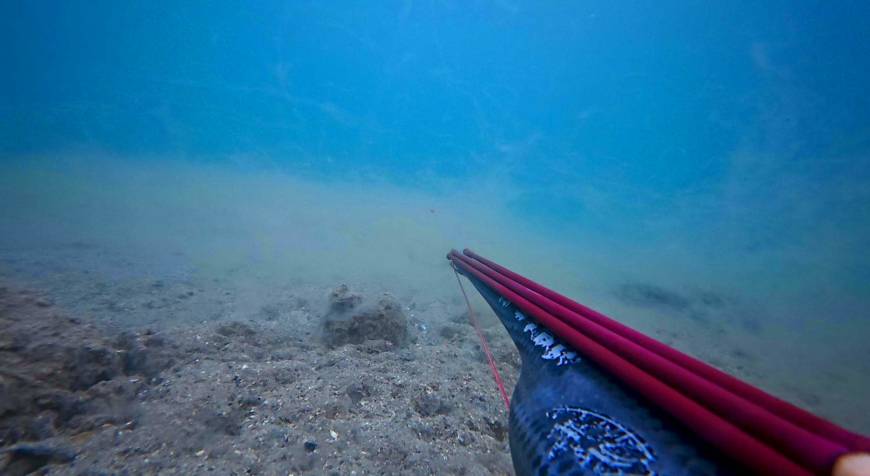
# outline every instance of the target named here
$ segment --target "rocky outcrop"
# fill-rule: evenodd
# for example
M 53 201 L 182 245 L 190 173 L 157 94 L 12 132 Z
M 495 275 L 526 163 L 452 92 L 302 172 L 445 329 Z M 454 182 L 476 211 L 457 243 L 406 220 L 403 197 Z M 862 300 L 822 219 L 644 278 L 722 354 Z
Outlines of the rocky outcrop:
M 372 302 L 366 302 L 361 295 L 352 292 L 344 284 L 330 293 L 329 309 L 324 318 L 323 327 L 323 343 L 330 348 L 348 344 L 362 344 L 372 341 L 384 341 L 394 348 L 404 347 L 409 341 L 408 320 L 395 298 L 388 294 L 384 294 Z

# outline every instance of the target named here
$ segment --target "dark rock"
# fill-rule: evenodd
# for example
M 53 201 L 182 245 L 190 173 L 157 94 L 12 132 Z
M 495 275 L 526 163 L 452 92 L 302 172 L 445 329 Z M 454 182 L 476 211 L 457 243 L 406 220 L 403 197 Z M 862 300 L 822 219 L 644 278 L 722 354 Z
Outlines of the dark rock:
M 272 428 L 269 433 L 269 438 L 278 441 L 282 449 L 290 440 L 290 432 L 286 430 L 279 428 Z
M 120 349 L 123 372 L 127 375 L 141 375 L 150 379 L 156 377 L 160 372 L 169 367 L 175 362 L 163 349 L 165 342 L 164 338 L 160 336 L 146 333 L 141 340 L 132 334 L 126 333 L 116 339 L 116 344 Z
M 33 399 L 34 405 L 40 410 L 50 410 L 56 412 L 58 419 L 58 424 L 62 426 L 74 417 L 83 411 L 84 407 L 82 398 L 73 393 L 62 390 L 48 390 L 48 389 L 36 395 Z
M 56 432 L 54 415 L 50 412 L 45 412 L 35 416 L 29 414 L 15 415 L 0 420 L 0 447 L 1 447 L 21 441 L 36 441 L 41 440 L 55 436 Z
M 375 303 L 357 307 L 352 305 L 350 309 L 345 309 L 344 305 L 338 306 L 341 310 L 336 310 L 336 306 L 332 306 L 324 321 L 324 329 L 323 336 L 325 344 L 330 347 L 335 347 L 347 344 L 361 344 L 367 341 L 378 340 L 384 340 L 396 347 L 403 347 L 409 342 L 408 321 L 399 304 L 395 299 L 388 295 L 384 295 Z
M 356 404 L 364 398 L 371 396 L 371 389 L 366 383 L 362 382 L 357 382 L 349 385 L 346 389 L 346 393 L 353 403 Z
M 343 413 L 347 410 L 346 406 L 339 402 L 329 402 L 319 408 L 323 417 L 332 420 L 337 418 Z
M 416 433 L 417 437 L 426 442 L 431 442 L 435 440 L 437 436 L 435 431 L 432 427 L 422 423 L 418 423 L 412 424 L 411 429 Z
M 403 350 L 398 353 L 398 357 L 400 361 L 405 362 L 412 362 L 416 360 L 416 355 L 412 349 L 408 348 Z
M 82 414 L 74 417 L 67 425 L 67 427 L 78 432 L 92 431 L 104 425 L 122 422 L 127 419 L 122 416 L 111 414 Z
M 376 340 L 369 340 L 362 343 L 357 346 L 358 350 L 362 353 L 367 354 L 376 354 L 391 351 L 395 349 L 395 346 L 390 342 L 383 340 L 378 339 Z
M 18 392 L 16 392 L 10 384 L 0 381 L 0 417 L 8 413 L 14 413 L 18 411 L 25 402 L 21 402 Z
M 460 328 L 450 325 L 452 326 L 444 326 L 439 330 L 439 334 L 443 339 L 451 340 L 458 336 L 462 333 Z
M 25 431 L 29 421 L 29 417 L 11 416 L 0 420 L 0 447 L 2 447 L 23 440 L 33 439 Z
M 221 433 L 232 436 L 238 436 L 241 431 L 241 424 L 242 416 L 238 411 L 222 412 L 208 411 L 201 415 L 201 420 L 206 428 L 210 431 Z
M 49 412 L 44 412 L 30 420 L 30 426 L 28 429 L 33 440 L 43 440 L 55 436 L 55 417 Z
M 244 394 L 237 399 L 237 403 L 243 407 L 252 407 L 259 406 L 263 402 L 262 398 L 256 395 L 252 394 Z
M 415 409 L 421 416 L 430 417 L 437 415 L 450 413 L 452 409 L 450 404 L 437 396 L 437 395 L 429 393 L 423 393 L 413 400 L 413 405 Z
M 124 378 L 112 379 L 114 380 L 100 382 L 92 387 L 86 394 L 93 400 L 100 400 L 108 402 L 109 405 L 114 404 L 116 400 L 121 402 L 133 400 L 138 389 L 141 383 L 139 385 Z
M 71 378 L 70 390 L 76 390 L 87 389 L 99 382 L 111 379 L 120 374 L 122 367 L 121 360 L 115 350 L 104 347 L 89 345 L 85 345 L 75 350 L 70 357 L 66 369 Z
M 292 368 L 276 368 L 272 373 L 275 380 L 278 384 L 285 385 L 293 383 L 297 378 L 297 371 Z
M 227 337 L 252 337 L 257 333 L 251 327 L 241 322 L 235 321 L 218 326 L 216 332 L 220 335 Z
M 58 464 L 69 463 L 75 459 L 75 452 L 70 449 L 44 445 L 23 444 L 4 449 L 6 460 L 2 469 L 2 474 L 11 476 L 26 475 L 31 473 L 49 464 Z
M 362 296 L 356 293 L 350 292 L 346 284 L 342 284 L 332 291 L 329 296 L 329 302 L 330 312 L 335 312 L 342 313 L 351 310 L 361 303 L 362 299 Z
M 129 375 L 147 372 L 148 368 L 148 351 L 145 349 L 132 349 L 127 351 L 122 352 L 123 369 L 125 374 Z
M 499 441 L 504 441 L 508 433 L 508 429 L 500 419 L 494 419 L 486 416 L 484 420 L 487 426 L 487 433 L 491 435 L 494 438 Z
M 317 444 L 311 440 L 300 446 L 290 447 L 287 455 L 289 460 L 288 468 L 294 472 L 308 472 L 319 466 L 319 452 L 316 452 Z
M 144 345 L 147 347 L 161 347 L 165 346 L 166 342 L 164 338 L 160 336 L 156 335 L 149 335 L 144 340 Z

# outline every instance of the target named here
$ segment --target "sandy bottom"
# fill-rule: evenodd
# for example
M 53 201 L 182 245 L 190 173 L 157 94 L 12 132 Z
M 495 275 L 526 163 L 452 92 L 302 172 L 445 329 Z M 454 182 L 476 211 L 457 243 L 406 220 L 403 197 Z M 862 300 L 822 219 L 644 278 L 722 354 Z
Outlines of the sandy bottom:
M 507 438 L 507 417 L 457 290 L 453 298 L 407 292 L 393 296 L 407 320 L 408 343 L 400 346 L 375 338 L 333 348 L 324 344 L 323 324 L 334 287 L 294 281 L 278 282 L 241 268 L 237 273 L 214 275 L 175 264 L 116 252 L 94 244 L 74 242 L 49 248 L 13 250 L 0 255 L 0 448 L 4 474 L 24 474 L 35 469 L 51 474 L 513 474 Z M 754 329 L 752 323 L 724 328 L 709 324 L 710 316 L 693 312 L 683 321 L 629 322 L 671 344 L 691 342 L 692 328 L 703 338 L 691 352 L 742 378 L 770 384 L 778 394 L 813 410 L 838 411 L 837 393 L 823 396 L 804 390 L 844 379 L 837 373 L 806 373 L 807 381 L 793 385 L 764 378 L 755 353 L 731 345 L 735 341 L 747 342 Z M 513 389 L 521 362 L 511 342 L 493 315 L 479 302 L 475 304 L 508 388 Z M 652 298 L 668 301 L 654 290 L 628 284 L 619 290 L 625 303 Z M 391 290 L 361 283 L 345 283 L 362 296 L 378 296 Z M 851 413 L 861 427 L 867 416 Z M 698 298 L 712 309 L 722 304 Z
M 330 349 L 321 343 L 322 321 L 330 288 L 296 285 L 266 287 L 254 306 L 239 285 L 190 277 L 94 279 L 91 272 L 65 260 L 63 270 L 44 259 L 38 263 L 4 263 L 0 297 L 0 445 L 6 453 L 5 474 L 23 474 L 38 467 L 50 474 L 408 474 L 511 474 L 505 411 L 458 298 L 452 302 L 402 299 L 411 342 L 401 348 L 379 339 Z M 511 388 L 520 364 L 511 343 L 491 316 L 486 322 L 492 346 Z

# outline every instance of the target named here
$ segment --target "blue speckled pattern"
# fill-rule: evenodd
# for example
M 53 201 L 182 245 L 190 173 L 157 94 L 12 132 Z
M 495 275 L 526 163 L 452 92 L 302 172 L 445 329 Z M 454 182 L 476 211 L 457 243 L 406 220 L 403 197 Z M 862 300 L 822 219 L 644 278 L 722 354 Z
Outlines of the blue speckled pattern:
M 517 346 L 523 362 L 521 375 L 511 399 L 510 428 L 510 443 L 513 462 L 517 475 L 699 475 L 746 474 L 686 432 L 668 417 L 635 396 L 588 360 L 579 355 L 507 300 L 472 277 L 472 282 L 494 310 Z

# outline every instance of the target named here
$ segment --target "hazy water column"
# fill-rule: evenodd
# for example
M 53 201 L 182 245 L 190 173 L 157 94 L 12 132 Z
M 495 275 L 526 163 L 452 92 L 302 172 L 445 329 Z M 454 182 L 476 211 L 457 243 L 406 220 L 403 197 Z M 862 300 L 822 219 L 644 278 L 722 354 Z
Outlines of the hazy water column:
M 763 5 L 643 2 L 629 5 L 514 2 L 409 2 L 333 5 L 275 2 L 244 5 L 223 0 L 207 6 L 160 1 L 118 8 L 114 2 L 8 2 L 1 7 L 4 75 L 0 80 L 0 151 L 4 165 L 2 197 L 17 208 L 2 219 L 4 236 L 35 244 L 45 237 L 69 241 L 86 232 L 112 242 L 138 235 L 148 250 L 168 241 L 218 255 L 230 262 L 294 263 L 307 270 L 284 244 L 318 257 L 326 280 L 366 271 L 368 280 L 410 282 L 421 267 L 437 277 L 445 243 L 478 245 L 641 326 L 686 330 L 677 345 L 694 346 L 724 328 L 737 343 L 765 353 L 756 364 L 762 376 L 787 372 L 794 354 L 821 372 L 856 372 L 851 394 L 866 395 L 866 374 L 870 269 L 870 194 L 868 74 L 870 55 L 862 34 L 868 7 L 860 2 L 768 2 Z M 683 297 L 712 291 L 734 305 L 734 314 L 708 320 L 650 319 L 652 310 L 628 304 L 618 293 L 626 283 L 653 284 Z M 759 329 L 748 333 L 734 322 L 749 312 Z M 429 290 L 439 280 L 434 277 L 411 287 Z

